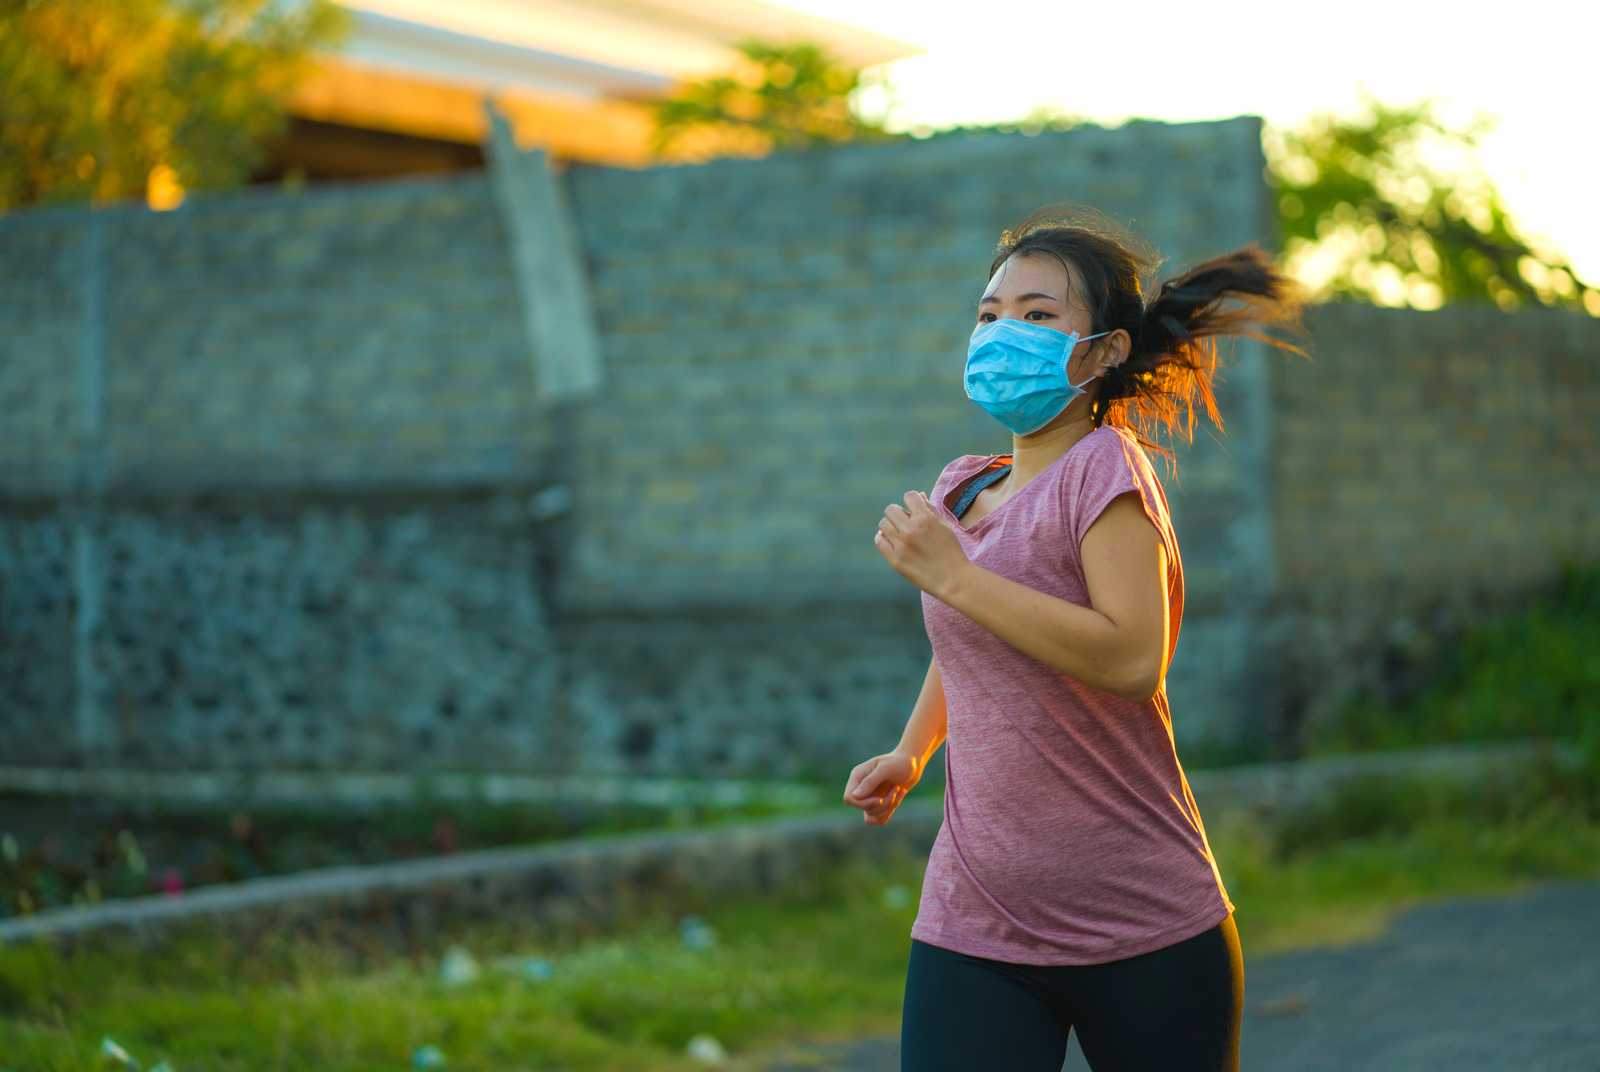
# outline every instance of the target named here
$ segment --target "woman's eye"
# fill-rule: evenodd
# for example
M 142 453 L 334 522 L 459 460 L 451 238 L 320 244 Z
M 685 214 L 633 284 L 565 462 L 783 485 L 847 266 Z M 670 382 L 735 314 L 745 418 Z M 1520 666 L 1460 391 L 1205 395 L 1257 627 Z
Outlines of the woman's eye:
M 1050 318 L 1054 318 L 1055 314 L 1042 310 L 1030 310 L 1025 314 L 1025 318 L 1032 318 L 1036 315 L 1041 319 Z M 979 323 L 985 323 L 990 322 L 996 318 L 995 314 L 988 312 L 978 313 L 977 319 Z

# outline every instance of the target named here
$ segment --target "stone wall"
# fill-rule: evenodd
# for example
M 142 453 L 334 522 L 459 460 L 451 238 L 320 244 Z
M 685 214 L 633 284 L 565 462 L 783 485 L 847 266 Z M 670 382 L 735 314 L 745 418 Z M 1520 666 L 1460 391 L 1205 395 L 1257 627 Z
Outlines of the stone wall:
M 1503 311 L 1463 306 L 1428 313 L 1338 302 L 1317 308 L 1307 318 L 1317 346 L 1314 360 L 1285 359 L 1274 362 L 1270 396 L 1276 430 L 1272 455 L 1275 540 L 1281 580 L 1274 607 L 1285 678 L 1283 720 L 1289 727 L 1326 715 L 1357 690 L 1398 697 L 1437 664 L 1460 629 L 1553 584 L 1564 567 L 1600 561 L 1600 319 L 1555 310 Z
M 424 503 L 318 502 L 299 494 L 287 505 L 262 497 L 209 502 L 200 508 L 178 503 L 113 506 L 85 522 L 106 586 L 96 629 L 84 642 L 95 664 L 88 674 L 76 665 L 70 618 L 74 526 L 56 515 L 9 519 L 1 534 L 0 662 L 8 692 L 0 721 L 0 751 L 8 761 L 74 765 L 88 741 L 120 762 L 142 767 L 323 767 L 385 769 L 412 761 L 445 768 L 481 766 L 488 747 L 511 769 L 566 763 L 581 743 L 549 702 L 559 668 L 528 546 L 524 505 L 511 497 L 461 494 L 451 502 L 438 495 Z M 97 702 L 80 712 L 72 702 L 78 687 L 94 689 Z
M 963 346 L 998 232 L 1042 203 L 1071 197 L 1128 220 L 1169 255 L 1168 272 L 1271 234 L 1256 119 L 1023 135 L 969 135 L 643 170 L 577 167 L 559 175 L 497 133 L 487 175 L 191 197 L 179 211 L 49 209 L 0 218 L 0 643 L 0 750 L 11 764 L 494 770 L 838 778 L 897 739 L 930 659 L 916 591 L 882 562 L 869 537 L 885 505 L 931 483 L 953 456 L 1007 450 L 1010 440 L 960 389 Z M 1218 389 L 1227 434 L 1203 424 L 1166 483 L 1183 549 L 1189 601 L 1169 685 L 1183 754 L 1247 754 L 1356 650 L 1285 642 L 1285 623 L 1348 591 L 1361 547 L 1360 477 L 1326 436 L 1358 419 L 1391 436 L 1392 413 L 1371 417 L 1361 385 L 1390 368 L 1384 404 L 1407 409 L 1418 445 L 1447 429 L 1436 406 L 1409 407 L 1433 340 L 1482 364 L 1497 339 L 1581 378 L 1594 322 L 1539 314 L 1401 313 L 1340 306 L 1315 312 L 1316 363 L 1238 345 Z M 1463 484 L 1455 522 L 1487 541 L 1457 575 L 1380 557 L 1399 602 L 1526 549 L 1511 586 L 1541 577 L 1545 537 L 1569 530 L 1500 524 L 1510 468 L 1490 495 Z M 1569 446 L 1560 518 L 1583 516 L 1595 452 L 1590 388 L 1531 394 L 1523 381 L 1470 380 L 1451 390 L 1514 386 L 1524 424 L 1545 419 L 1548 437 L 1517 448 L 1524 464 L 1552 442 Z M 1454 465 L 1476 474 L 1496 448 L 1461 434 Z
M 48 210 L 0 218 L 0 310 L 10 330 L 0 344 L 0 398 L 4 399 L 0 465 L 8 498 L 61 495 L 79 468 L 98 463 L 104 472 L 83 474 L 112 490 L 146 497 L 197 488 L 417 485 L 523 477 L 533 468 L 549 424 L 535 398 L 534 369 L 523 338 L 503 227 L 483 176 L 352 185 L 291 195 L 257 189 L 190 198 L 178 212 Z

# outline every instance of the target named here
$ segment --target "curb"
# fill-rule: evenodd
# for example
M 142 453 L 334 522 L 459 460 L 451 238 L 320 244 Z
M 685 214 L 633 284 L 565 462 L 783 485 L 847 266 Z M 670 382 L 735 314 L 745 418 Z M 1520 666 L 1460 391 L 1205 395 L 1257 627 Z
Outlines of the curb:
M 337 867 L 196 889 L 177 896 L 154 895 L 46 911 L 0 922 L 0 944 L 41 939 L 69 939 L 118 932 L 151 942 L 179 924 L 219 919 L 255 927 L 298 927 L 332 921 L 337 925 L 387 925 L 408 935 L 425 932 L 448 917 L 515 918 L 552 927 L 609 926 L 666 895 L 706 895 L 800 889 L 841 862 L 891 850 L 927 851 L 942 820 L 942 802 L 921 801 L 901 806 L 892 823 L 882 828 L 866 825 L 860 813 L 732 823 L 695 831 L 625 833 L 536 846 L 514 846 L 361 867 Z
M 895 851 L 926 854 L 943 821 L 943 800 L 906 801 L 884 828 L 865 824 L 859 812 L 733 822 L 692 831 L 628 832 L 534 846 L 513 846 L 360 867 L 337 867 L 196 889 L 177 896 L 154 895 L 55 909 L 0 922 L 0 943 L 123 933 L 150 942 L 176 926 L 208 919 L 253 926 L 391 926 L 409 935 L 428 932 L 446 917 L 517 918 L 539 925 L 608 927 L 673 895 L 708 896 L 805 888 L 839 864 Z M 1356 779 L 1415 775 L 1473 780 L 1507 776 L 1539 758 L 1574 764 L 1581 753 L 1574 743 L 1536 741 L 1461 745 L 1200 771 L 1188 776 L 1203 815 L 1245 808 L 1260 813 L 1303 807 L 1328 798 L 1337 788 Z

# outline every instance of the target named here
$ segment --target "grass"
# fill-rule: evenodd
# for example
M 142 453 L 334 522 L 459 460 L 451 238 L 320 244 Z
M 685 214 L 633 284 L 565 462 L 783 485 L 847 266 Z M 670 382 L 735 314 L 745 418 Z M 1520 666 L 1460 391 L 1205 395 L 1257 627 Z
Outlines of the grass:
M 447 987 L 438 975 L 443 943 L 414 955 L 350 949 L 306 938 L 271 938 L 248 950 L 213 932 L 191 934 L 154 956 L 125 943 L 67 953 L 42 944 L 0 949 L 0 1069 L 103 1070 L 97 1047 L 108 1035 L 149 1066 L 163 1057 L 176 1072 L 192 1070 L 391 1069 L 407 1067 L 419 1046 L 437 1045 L 453 1069 L 685 1069 L 703 1067 L 684 1053 L 693 1035 L 711 1033 L 736 1059 L 796 1040 L 893 1033 L 897 1029 L 905 961 L 924 860 L 894 857 L 832 871 L 812 895 L 708 903 L 701 913 L 718 937 L 707 949 L 685 945 L 670 912 L 640 919 L 626 933 L 540 944 L 513 925 L 479 926 L 449 936 L 476 955 L 485 971 L 469 984 Z M 1208 830 L 1237 914 L 1246 956 L 1374 937 L 1399 910 L 1441 896 L 1514 890 L 1551 877 L 1600 877 L 1600 778 L 1548 764 L 1486 791 L 1434 781 L 1353 783 L 1326 805 L 1270 825 L 1244 814 L 1215 816 Z M 541 956 L 552 968 L 543 981 L 493 969 L 495 957 Z
M 461 987 L 440 982 L 436 950 L 422 957 L 366 955 L 298 938 L 241 951 L 215 933 L 189 935 L 176 947 L 152 958 L 125 944 L 67 954 L 41 945 L 0 950 L 0 1051 L 19 1068 L 92 1069 L 101 1036 L 108 1035 L 135 1054 L 166 1058 L 175 1069 L 405 1068 L 419 1045 L 438 1045 L 453 1068 L 700 1068 L 682 1054 L 690 1036 L 708 1031 L 731 1049 L 804 1030 L 875 1031 L 897 1012 L 895 956 L 914 909 L 887 904 L 877 893 L 886 881 L 914 880 L 921 864 L 899 859 L 888 872 L 856 866 L 831 875 L 826 895 L 817 901 L 736 901 L 705 913 L 719 940 L 706 950 L 685 946 L 672 918 L 645 919 L 624 935 L 533 947 L 507 927 L 479 927 L 453 936 L 488 965 L 497 954 L 538 954 L 554 965 L 550 979 L 538 982 L 492 971 Z
M 368 864 L 506 845 L 528 845 L 567 838 L 652 829 L 695 829 L 736 821 L 821 811 L 836 790 L 815 784 L 815 803 L 757 799 L 735 804 L 688 801 L 671 804 L 609 804 L 413 802 L 363 810 L 287 806 L 199 808 L 0 792 L 0 918 L 157 892 L 170 874 L 184 890 L 329 866 Z
M 1368 696 L 1351 704 L 1338 717 L 1307 735 L 1306 752 L 1315 755 L 1392 749 L 1442 743 L 1530 738 L 1577 738 L 1592 751 L 1600 751 L 1600 566 L 1565 566 L 1555 588 L 1519 612 L 1499 616 L 1472 629 L 1448 645 L 1443 663 L 1421 691 L 1390 704 Z
M 1239 929 L 1257 953 L 1376 937 L 1398 911 L 1427 900 L 1460 894 L 1513 891 L 1547 879 L 1600 877 L 1600 770 L 1591 761 L 1575 767 L 1545 757 L 1511 775 L 1466 783 L 1442 777 L 1360 778 L 1340 787 L 1324 804 L 1277 818 L 1270 827 L 1248 817 L 1223 815 L 1211 837 L 1224 879 L 1239 911 Z
M 1461 783 L 1446 779 L 1362 779 L 1347 785 L 1320 808 L 1281 820 L 1265 847 L 1257 831 L 1231 843 L 1231 864 L 1242 882 L 1265 892 L 1268 875 L 1276 894 L 1257 900 L 1258 951 L 1310 942 L 1371 937 L 1402 907 L 1442 894 L 1514 889 L 1545 878 L 1600 875 L 1600 656 L 1600 566 L 1568 564 L 1554 587 L 1522 609 L 1481 623 L 1451 643 L 1442 665 L 1421 689 L 1395 703 L 1362 698 L 1307 737 L 1307 756 L 1337 755 L 1473 741 L 1565 739 L 1579 744 L 1580 765 L 1566 768 L 1545 754 L 1526 776 Z

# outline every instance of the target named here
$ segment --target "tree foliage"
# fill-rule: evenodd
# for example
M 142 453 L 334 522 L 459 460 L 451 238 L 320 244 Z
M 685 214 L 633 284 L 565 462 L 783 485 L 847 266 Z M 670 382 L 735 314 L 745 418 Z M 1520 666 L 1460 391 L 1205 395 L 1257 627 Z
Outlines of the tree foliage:
M 880 121 L 864 116 L 857 104 L 863 92 L 882 91 L 884 87 L 858 69 L 831 59 L 820 46 L 808 43 L 780 44 L 751 39 L 737 45 L 745 64 L 736 73 L 689 81 L 654 106 L 656 152 L 677 148 L 695 136 L 711 134 L 711 141 L 763 150 L 805 148 L 834 142 L 893 137 Z
M 154 175 L 187 189 L 220 189 L 240 184 L 261 161 L 271 140 L 287 123 L 282 102 L 308 64 L 310 48 L 333 44 L 349 27 L 348 13 L 325 0 L 0 0 L 0 211 L 38 204 L 91 201 L 96 204 L 145 195 Z
M 1268 128 L 1264 136 L 1269 181 L 1276 199 L 1286 255 L 1293 269 L 1323 296 L 1352 296 L 1387 304 L 1432 308 L 1448 302 L 1490 301 L 1505 309 L 1531 304 L 1572 307 L 1600 315 L 1600 290 L 1580 279 L 1569 263 L 1551 251 L 1537 248 L 1517 231 L 1498 191 L 1477 164 L 1476 149 L 1489 124 L 1482 119 L 1463 129 L 1451 129 L 1438 118 L 1433 102 L 1391 107 L 1369 97 L 1357 117 L 1316 116 L 1297 129 Z

